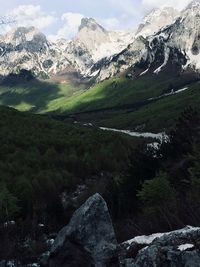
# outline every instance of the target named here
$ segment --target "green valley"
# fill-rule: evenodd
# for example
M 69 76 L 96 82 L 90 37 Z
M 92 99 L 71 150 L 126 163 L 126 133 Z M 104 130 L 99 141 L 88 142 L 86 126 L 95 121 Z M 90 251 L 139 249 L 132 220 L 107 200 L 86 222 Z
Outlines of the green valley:
M 184 109 L 186 106 L 198 106 L 199 90 L 198 76 L 194 73 L 189 72 L 182 74 L 166 75 L 166 73 L 161 73 L 158 75 L 146 75 L 132 79 L 124 77 L 117 77 L 95 84 L 87 83 L 81 84 L 77 82 L 70 80 L 58 83 L 38 80 L 34 78 L 30 80 L 8 85 L 3 83 L 0 87 L 0 104 L 12 107 L 22 111 L 30 111 L 35 113 L 50 114 L 57 115 L 66 118 L 71 117 L 78 121 L 89 122 L 102 126 L 131 129 L 138 127 L 142 130 L 148 130 L 157 131 L 165 128 L 171 125 Z M 174 92 L 185 87 L 189 88 L 186 91 L 164 97 L 158 97 L 170 92 L 173 88 Z

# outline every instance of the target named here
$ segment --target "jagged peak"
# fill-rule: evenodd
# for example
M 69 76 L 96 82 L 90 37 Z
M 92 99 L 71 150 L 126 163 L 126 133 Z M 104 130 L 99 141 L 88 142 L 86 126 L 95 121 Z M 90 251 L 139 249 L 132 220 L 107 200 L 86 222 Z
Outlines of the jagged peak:
M 164 15 L 165 14 L 170 16 L 171 17 L 175 17 L 179 14 L 178 10 L 174 8 L 169 6 L 164 6 L 166 7 L 159 8 L 155 8 L 152 10 L 144 17 L 143 22 L 144 23 L 151 23 L 151 21 L 158 17 L 160 17 Z
M 181 15 L 182 18 L 186 18 L 187 16 L 187 18 L 192 20 L 193 19 L 197 19 L 195 18 L 199 17 L 200 13 L 200 0 L 193 0 L 193 1 L 188 4 L 190 5 L 187 5 L 185 9 L 182 10 Z
M 33 26 L 28 27 L 20 26 L 15 28 L 14 28 L 6 34 L 9 34 L 7 35 L 12 34 L 16 36 L 23 35 L 25 35 L 31 33 L 35 34 L 40 32 L 39 31 L 39 30 Z
M 186 9 L 190 9 L 194 7 L 198 7 L 197 6 L 199 7 L 200 5 L 200 0 L 194 0 L 190 2 L 186 8 Z
M 175 8 L 166 6 L 167 7 L 157 8 L 153 9 L 150 13 L 145 16 L 142 23 L 140 24 L 136 33 L 136 36 L 142 35 L 142 36 L 146 37 L 154 34 L 164 27 L 171 24 L 180 16 L 180 12 L 177 10 Z
M 89 29 L 93 31 L 98 30 L 96 29 L 100 29 L 104 32 L 106 32 L 106 30 L 99 24 L 98 24 L 96 20 L 92 18 L 82 18 L 81 23 L 81 25 L 79 27 L 79 31 L 80 31 L 85 28 Z
M 182 10 L 181 14 L 183 15 L 184 13 L 188 13 L 189 11 L 189 13 L 196 10 L 199 11 L 200 9 L 200 0 L 194 0 L 192 1 Z M 191 14 L 190 14 L 191 16 L 193 15 Z
M 13 28 L 5 34 L 6 36 L 13 35 L 14 37 L 18 37 L 24 35 L 30 34 L 30 33 L 34 35 L 35 34 L 37 34 L 41 32 L 36 28 L 33 26 L 28 27 L 20 26 L 18 27 Z
M 5 42 L 10 42 L 18 40 L 25 41 L 29 41 L 33 40 L 36 36 L 40 38 L 44 41 L 46 42 L 47 40 L 46 36 L 36 28 L 33 26 L 28 27 L 20 26 L 12 29 L 0 38 L 4 39 Z

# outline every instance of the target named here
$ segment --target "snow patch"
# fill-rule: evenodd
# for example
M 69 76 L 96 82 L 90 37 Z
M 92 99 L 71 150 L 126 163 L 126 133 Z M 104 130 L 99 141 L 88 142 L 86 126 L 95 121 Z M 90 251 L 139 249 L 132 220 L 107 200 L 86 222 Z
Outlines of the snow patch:
M 149 100 L 147 101 L 157 100 L 162 98 L 165 97 L 173 95 L 178 94 L 189 89 L 189 87 L 185 87 L 185 88 L 180 89 L 176 91 L 173 90 L 169 93 L 163 94 L 157 97 L 147 99 Z
M 152 143 L 151 143 L 146 146 L 151 149 L 159 150 L 160 146 L 160 143 L 156 142 Z
M 125 242 L 124 244 L 132 245 L 130 244 L 134 243 L 148 245 L 152 243 L 156 238 L 159 238 L 163 236 L 165 234 L 163 233 L 164 234 L 160 233 L 155 233 L 157 234 L 153 234 L 148 236 L 142 235 L 144 236 L 138 236 L 132 239 Z
M 190 88 L 187 87 L 180 89 L 174 92 L 174 94 L 176 94 L 180 93 L 189 89 Z
M 184 251 L 188 249 L 192 248 L 195 246 L 192 244 L 184 244 L 182 245 L 181 245 L 177 248 L 181 251 Z
M 142 23 L 140 27 L 141 28 L 137 33 L 136 37 L 140 36 L 141 35 L 144 37 L 151 36 L 149 35 L 153 35 L 156 33 L 161 29 L 167 25 L 168 25 L 172 24 L 175 19 L 179 16 L 179 12 L 175 9 L 172 7 L 163 7 L 165 8 L 155 9 L 154 9 L 144 18 Z
M 96 71 L 92 73 L 91 72 L 91 77 L 94 77 L 98 75 L 100 71 L 101 70 L 98 70 Z
M 94 125 L 91 123 L 86 123 L 84 124 L 83 125 L 83 126 L 87 126 L 92 127 Z
M 166 66 L 167 62 L 168 62 L 170 53 L 170 49 L 168 48 L 169 47 L 165 48 L 165 58 L 163 64 L 154 71 L 155 74 L 157 74 L 161 71 L 164 66 Z
M 200 230 L 200 228 L 198 227 L 186 226 L 185 228 L 178 230 L 177 230 L 170 232 L 161 233 L 157 233 L 150 235 L 146 235 L 134 237 L 133 239 L 126 241 L 122 244 L 128 245 L 127 248 L 128 250 L 133 242 L 134 243 L 135 243 L 143 245 L 150 245 L 156 238 L 160 238 L 164 236 L 165 235 L 177 234 L 182 233 L 189 233 L 196 230 Z M 193 246 L 194 245 L 190 244 L 179 245 L 179 250 L 182 250 L 187 249 L 193 247 Z
M 149 68 L 147 69 L 140 74 L 140 76 L 145 75 L 149 70 Z
M 122 133 L 135 137 L 139 137 L 148 138 L 156 139 L 160 141 L 166 141 L 168 140 L 168 136 L 163 132 L 164 133 L 158 133 L 158 134 L 146 132 L 136 132 L 128 130 L 122 130 L 110 128 L 100 127 L 100 129 L 106 131 L 110 131 Z

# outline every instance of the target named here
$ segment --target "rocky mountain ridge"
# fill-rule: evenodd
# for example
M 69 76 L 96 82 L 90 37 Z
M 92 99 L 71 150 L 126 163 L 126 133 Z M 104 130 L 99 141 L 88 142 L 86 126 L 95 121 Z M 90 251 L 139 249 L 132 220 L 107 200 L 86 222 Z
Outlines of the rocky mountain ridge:
M 200 68 L 199 62 L 200 62 L 199 58 L 200 22 L 200 1 L 193 1 L 178 15 L 180 16 L 175 15 L 175 20 L 172 24 L 166 25 L 160 29 L 157 33 L 145 37 L 141 35 L 135 38 L 134 42 L 131 44 L 123 51 L 114 58 L 111 58 L 109 62 L 100 69 L 99 80 L 108 78 L 129 69 L 129 76 L 131 77 L 135 75 L 135 69 L 131 72 L 130 67 L 139 67 L 139 71 L 136 75 L 143 75 L 150 71 L 154 74 L 157 74 L 173 64 L 178 71 L 183 71 L 189 69 L 199 72 Z
M 108 31 L 105 29 L 92 18 L 83 18 L 77 34 L 72 40 L 68 40 L 62 39 L 55 42 L 49 41 L 46 36 L 33 27 L 26 28 L 22 27 L 13 30 L 5 35 L 0 37 L 0 74 L 5 76 L 11 73 L 17 73 L 21 69 L 31 70 L 37 76 L 44 78 L 50 77 L 58 74 L 62 72 L 76 72 L 81 78 L 94 78 L 100 81 L 124 72 L 128 72 L 127 76 L 132 77 L 136 75 L 143 75 L 149 71 L 155 74 L 157 74 L 169 65 L 175 65 L 179 71 L 190 68 L 196 71 L 200 71 L 200 63 L 199 52 L 200 46 L 199 42 L 200 38 L 200 2 L 195 0 L 190 3 L 183 11 L 179 12 L 171 7 L 167 7 L 154 10 L 144 18 L 143 22 L 139 26 L 137 30 L 126 32 Z

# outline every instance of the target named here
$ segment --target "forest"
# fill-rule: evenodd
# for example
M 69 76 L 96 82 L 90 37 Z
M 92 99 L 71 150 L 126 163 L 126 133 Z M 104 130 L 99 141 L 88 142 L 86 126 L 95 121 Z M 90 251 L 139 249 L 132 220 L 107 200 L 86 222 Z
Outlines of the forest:
M 97 191 L 107 200 L 118 238 L 121 242 L 135 235 L 176 229 L 188 224 L 193 225 L 200 225 L 200 169 L 199 165 L 200 157 L 199 115 L 196 110 L 190 107 L 186 108 L 174 125 L 168 132 L 168 140 L 159 144 L 158 149 L 146 144 L 152 141 L 136 138 L 122 134 L 102 131 L 94 127 L 85 127 L 80 125 L 54 119 L 46 115 L 36 115 L 24 112 L 19 112 L 11 108 L 1 107 L 0 112 L 0 205 L 0 233 L 2 237 L 0 248 L 0 255 L 11 257 L 26 259 L 18 244 L 28 238 L 39 241 L 41 234 L 41 225 L 43 233 L 53 233 L 58 231 L 62 226 L 66 225 L 75 209 L 91 195 Z M 29 255 L 41 252 L 42 248 L 37 244 L 31 251 L 22 250 Z

